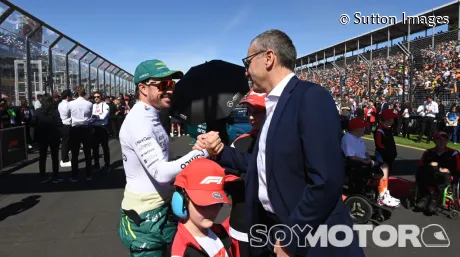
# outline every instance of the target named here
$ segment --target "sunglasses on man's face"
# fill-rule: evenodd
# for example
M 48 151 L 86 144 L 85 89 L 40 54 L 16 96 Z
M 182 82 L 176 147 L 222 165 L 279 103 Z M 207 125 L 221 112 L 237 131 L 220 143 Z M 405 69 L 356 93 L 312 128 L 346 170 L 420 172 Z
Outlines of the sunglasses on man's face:
M 102 97 L 100 96 L 94 96 L 95 99 L 100 99 Z
M 242 59 L 242 61 L 247 71 L 249 68 L 249 66 L 253 58 L 258 55 L 266 51 L 264 50 L 263 50 L 248 56 Z
M 176 84 L 175 81 L 171 80 L 166 80 L 168 81 L 151 81 L 148 83 L 143 83 L 148 86 L 153 86 L 157 87 L 160 91 L 170 91 L 174 90 Z

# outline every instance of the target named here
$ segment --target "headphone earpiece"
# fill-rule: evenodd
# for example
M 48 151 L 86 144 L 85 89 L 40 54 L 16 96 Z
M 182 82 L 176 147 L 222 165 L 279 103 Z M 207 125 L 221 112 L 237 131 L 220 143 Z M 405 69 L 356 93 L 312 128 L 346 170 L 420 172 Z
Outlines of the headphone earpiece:
M 172 210 L 174 214 L 180 218 L 186 218 L 188 215 L 187 208 L 186 204 L 187 204 L 186 198 L 185 200 L 184 195 L 177 191 L 176 190 L 173 194 L 171 202 Z

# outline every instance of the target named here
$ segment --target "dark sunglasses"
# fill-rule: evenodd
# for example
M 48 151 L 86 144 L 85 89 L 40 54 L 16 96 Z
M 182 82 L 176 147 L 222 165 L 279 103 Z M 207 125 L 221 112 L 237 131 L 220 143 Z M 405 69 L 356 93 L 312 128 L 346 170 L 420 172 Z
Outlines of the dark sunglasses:
M 157 87 L 160 91 L 169 91 L 174 90 L 176 84 L 175 81 L 171 80 L 166 80 L 168 81 L 152 81 L 149 83 L 143 83 L 148 86 L 153 86 Z
M 249 66 L 252 60 L 252 58 L 253 58 L 258 55 L 266 51 L 264 50 L 262 51 L 260 51 L 254 54 L 248 56 L 242 59 L 242 61 L 246 69 L 249 69 Z
M 97 97 L 98 99 L 102 97 L 100 96 L 94 96 L 95 100 Z

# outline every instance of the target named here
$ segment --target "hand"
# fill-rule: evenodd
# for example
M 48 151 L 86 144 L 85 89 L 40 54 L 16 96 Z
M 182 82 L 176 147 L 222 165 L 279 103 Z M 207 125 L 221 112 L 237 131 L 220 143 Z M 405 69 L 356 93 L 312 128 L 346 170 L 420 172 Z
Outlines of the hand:
M 431 162 L 430 165 L 434 167 L 437 167 L 438 165 L 438 163 L 436 162 Z
M 201 141 L 201 143 L 204 143 L 206 149 L 211 156 L 219 155 L 221 151 L 222 151 L 224 146 L 220 139 L 219 134 L 220 133 L 212 131 L 205 134 L 198 136 L 198 140 L 196 141 Z
M 192 150 L 198 150 L 200 151 L 206 148 L 206 143 L 202 138 L 200 141 L 200 137 L 199 135 L 195 143 L 195 144 L 192 148 Z
M 278 238 L 274 247 L 274 253 L 275 253 L 277 257 L 290 257 L 289 253 L 288 253 L 284 250 L 282 246 L 280 246 L 280 241 Z
M 440 168 L 439 171 L 443 173 L 449 173 L 449 170 L 446 168 Z

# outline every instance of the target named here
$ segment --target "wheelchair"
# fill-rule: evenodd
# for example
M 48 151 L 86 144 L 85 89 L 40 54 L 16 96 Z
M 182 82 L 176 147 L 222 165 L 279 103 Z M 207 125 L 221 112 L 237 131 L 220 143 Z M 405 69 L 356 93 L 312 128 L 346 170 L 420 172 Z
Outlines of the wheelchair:
M 460 192 L 460 183 L 459 179 L 455 179 L 451 175 L 451 182 L 445 189 L 441 198 L 441 202 L 438 207 L 438 211 L 434 214 L 443 214 L 446 212 L 448 212 L 447 216 L 452 219 L 456 221 L 459 217 L 460 207 L 460 198 L 459 200 Z M 407 198 L 406 199 L 406 205 L 408 209 L 415 210 L 415 204 L 419 196 L 418 191 L 418 185 L 415 183 L 411 190 L 410 190 Z
M 371 221 L 376 224 L 380 224 L 391 216 L 392 208 L 385 206 L 381 206 L 377 204 L 377 200 L 378 194 L 377 187 L 380 179 L 383 175 L 383 173 L 379 174 L 374 173 L 363 175 L 363 172 L 360 172 L 361 165 L 357 165 L 346 158 L 345 172 L 346 170 L 344 189 L 342 198 L 349 211 L 354 223 L 359 224 L 365 224 Z

